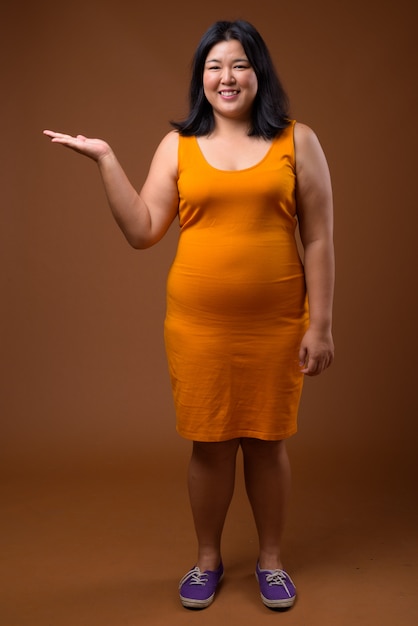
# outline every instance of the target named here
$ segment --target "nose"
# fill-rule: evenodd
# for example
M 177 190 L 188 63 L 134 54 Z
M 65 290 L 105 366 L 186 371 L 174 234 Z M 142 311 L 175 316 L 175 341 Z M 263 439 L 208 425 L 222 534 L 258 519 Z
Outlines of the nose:
M 230 84 L 235 82 L 235 77 L 231 68 L 224 68 L 224 70 L 222 76 L 222 82 L 225 84 Z

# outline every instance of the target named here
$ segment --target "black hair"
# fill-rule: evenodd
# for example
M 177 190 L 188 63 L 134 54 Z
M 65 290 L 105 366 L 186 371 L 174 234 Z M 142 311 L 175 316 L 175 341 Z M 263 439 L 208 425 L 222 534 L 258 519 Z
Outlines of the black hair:
M 258 83 L 257 93 L 253 104 L 251 124 L 249 135 L 271 139 L 279 135 L 281 131 L 289 125 L 288 109 L 289 105 L 287 96 L 275 69 L 268 49 L 262 37 L 253 25 L 243 20 L 215 22 L 202 37 L 193 57 L 191 79 L 189 93 L 189 113 L 186 119 L 180 122 L 171 121 L 172 126 L 183 136 L 197 136 L 208 135 L 213 130 L 215 122 L 212 108 L 205 96 L 203 88 L 203 74 L 205 62 L 210 49 L 219 42 L 223 41 L 236 40 L 240 42 L 256 75 Z

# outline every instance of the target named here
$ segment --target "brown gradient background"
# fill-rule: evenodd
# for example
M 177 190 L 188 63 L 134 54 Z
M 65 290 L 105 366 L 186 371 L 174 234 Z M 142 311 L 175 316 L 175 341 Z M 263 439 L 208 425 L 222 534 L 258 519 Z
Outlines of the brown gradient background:
M 416 496 L 418 411 L 416 378 L 417 338 L 416 172 L 417 164 L 416 8 L 414 0 L 282 1 L 216 0 L 204 5 L 182 0 L 170 4 L 104 0 L 44 1 L 1 5 L 1 201 L 0 252 L 1 274 L 1 421 L 2 509 L 0 520 L 4 569 L 1 583 L 0 622 L 2 626 L 178 624 L 263 624 L 273 620 L 297 626 L 410 625 L 418 623 L 417 514 Z M 184 479 L 190 444 L 177 437 L 163 343 L 166 275 L 175 251 L 178 225 L 153 249 L 137 252 L 128 247 L 109 213 L 95 164 L 58 146 L 51 146 L 40 132 L 45 128 L 106 138 L 113 146 L 133 183 L 140 187 L 157 143 L 169 129 L 168 121 L 186 113 L 190 58 L 203 31 L 215 20 L 239 17 L 253 21 L 265 38 L 291 99 L 293 116 L 315 128 L 328 157 L 334 186 L 337 265 L 335 320 L 336 362 L 320 379 L 307 379 L 300 414 L 300 433 L 288 442 L 293 465 L 294 489 L 285 546 L 285 559 L 299 586 L 299 599 L 293 611 L 277 615 L 261 606 L 253 574 L 257 541 L 239 470 L 237 491 L 226 526 L 224 556 L 229 574 L 212 608 L 199 614 L 183 610 L 177 599 L 176 582 L 194 560 L 194 539 Z

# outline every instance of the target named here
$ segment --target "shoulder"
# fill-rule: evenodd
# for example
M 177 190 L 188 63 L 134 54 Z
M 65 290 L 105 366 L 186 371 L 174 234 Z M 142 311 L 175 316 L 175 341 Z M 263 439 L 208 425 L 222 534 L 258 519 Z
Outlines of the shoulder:
M 166 134 L 160 142 L 154 154 L 153 162 L 159 166 L 157 167 L 163 167 L 172 170 L 173 172 L 177 170 L 178 156 L 179 134 L 175 131 L 171 131 Z
M 298 122 L 296 122 L 294 126 L 294 141 L 296 157 L 296 165 L 300 168 L 307 162 L 315 162 L 319 160 L 321 161 L 325 158 L 321 144 L 315 132 L 308 125 Z
M 295 122 L 294 127 L 294 135 L 295 147 L 303 150 L 309 147 L 319 143 L 316 133 L 307 125 L 299 122 Z
M 179 133 L 173 130 L 167 133 L 160 142 L 157 149 L 157 152 L 172 153 L 176 152 L 178 150 L 179 138 Z

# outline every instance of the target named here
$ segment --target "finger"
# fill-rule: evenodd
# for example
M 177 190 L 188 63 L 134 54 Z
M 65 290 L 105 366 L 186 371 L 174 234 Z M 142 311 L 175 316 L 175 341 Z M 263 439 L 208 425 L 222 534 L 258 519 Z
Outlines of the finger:
M 76 137 L 68 134 L 60 133 L 53 131 L 45 130 L 44 134 L 51 138 L 51 142 L 56 143 L 62 144 L 66 146 L 75 148 L 86 141 L 85 137 L 80 135 Z
M 307 358 L 308 354 L 307 350 L 305 347 L 301 346 L 298 357 L 299 357 L 299 366 L 301 367 L 306 366 L 307 362 Z
M 71 137 L 70 135 L 50 130 L 44 130 L 43 133 L 44 134 L 52 138 L 65 138 Z
M 301 369 L 301 372 L 306 375 L 311 376 L 315 376 L 319 374 L 321 370 L 321 365 L 319 360 L 310 356 L 309 356 L 306 363 L 304 368 Z
M 310 357 L 306 366 L 301 372 L 309 376 L 317 376 L 324 372 L 332 363 L 333 360 L 332 355 L 326 355 L 328 356 L 314 358 Z
M 307 374 L 311 371 L 312 361 L 307 355 L 304 362 L 301 362 L 301 371 L 303 374 Z

